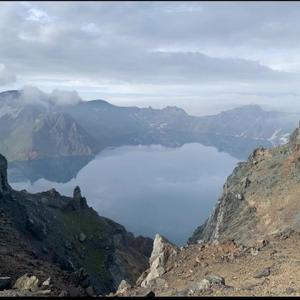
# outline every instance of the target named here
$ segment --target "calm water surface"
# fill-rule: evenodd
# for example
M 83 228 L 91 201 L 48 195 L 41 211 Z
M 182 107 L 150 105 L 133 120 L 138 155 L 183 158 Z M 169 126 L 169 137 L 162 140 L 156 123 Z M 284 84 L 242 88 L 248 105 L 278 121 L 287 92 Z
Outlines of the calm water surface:
M 39 175 L 39 179 L 33 182 L 27 178 L 26 174 L 35 172 L 29 162 L 22 165 L 22 176 L 16 176 L 16 172 L 9 169 L 9 179 L 12 186 L 16 189 L 26 189 L 31 192 L 38 192 L 47 190 L 53 187 L 63 194 L 71 196 L 75 186 L 79 185 L 83 194 L 87 199 L 88 203 L 101 215 L 108 217 L 120 223 L 135 234 L 140 234 L 152 237 L 158 232 L 164 235 L 170 240 L 179 245 L 184 244 L 197 226 L 203 223 L 210 214 L 222 191 L 222 187 L 227 177 L 232 171 L 238 160 L 225 153 L 218 152 L 215 148 L 204 146 L 200 144 L 193 143 L 177 148 L 167 148 L 158 145 L 148 146 L 126 146 L 104 150 L 94 159 L 86 163 L 81 169 L 76 171 L 65 183 L 57 182 L 48 176 Z M 41 166 L 39 172 L 44 169 L 50 170 L 45 161 L 45 167 Z M 60 168 L 59 172 L 65 169 L 70 172 L 67 168 Z M 52 166 L 54 175 L 56 169 Z

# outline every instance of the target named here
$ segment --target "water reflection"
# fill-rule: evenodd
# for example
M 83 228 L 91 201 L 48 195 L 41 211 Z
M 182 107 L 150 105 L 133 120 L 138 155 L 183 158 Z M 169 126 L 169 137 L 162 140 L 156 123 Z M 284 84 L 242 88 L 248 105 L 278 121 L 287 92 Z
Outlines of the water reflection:
M 112 149 L 106 149 L 93 159 L 85 161 L 81 158 L 72 158 L 69 163 L 62 164 L 45 161 L 39 163 L 33 168 L 33 162 L 29 162 L 29 172 L 24 161 L 21 165 L 11 165 L 9 169 L 10 182 L 15 189 L 26 189 L 33 192 L 46 190 L 53 187 L 63 194 L 71 195 L 75 185 L 79 185 L 88 202 L 92 206 L 102 215 L 110 218 L 122 224 L 129 230 L 135 233 L 153 237 L 155 233 L 159 232 L 178 244 L 183 244 L 192 233 L 194 229 L 206 219 L 214 206 L 220 194 L 226 178 L 231 172 L 238 160 L 225 153 L 219 152 L 214 148 L 195 143 L 190 143 L 178 148 L 167 148 L 159 145 L 147 146 L 124 146 Z M 16 177 L 17 169 L 22 176 Z M 72 169 L 76 175 L 71 175 Z M 85 165 L 80 171 L 80 166 Z
M 19 161 L 13 162 L 9 164 L 8 175 L 10 182 L 19 182 L 30 181 L 31 184 L 42 178 L 52 182 L 65 183 L 76 177 L 79 171 L 91 161 L 95 157 L 91 156 L 73 156 L 71 157 L 53 158 L 36 160 L 26 161 Z

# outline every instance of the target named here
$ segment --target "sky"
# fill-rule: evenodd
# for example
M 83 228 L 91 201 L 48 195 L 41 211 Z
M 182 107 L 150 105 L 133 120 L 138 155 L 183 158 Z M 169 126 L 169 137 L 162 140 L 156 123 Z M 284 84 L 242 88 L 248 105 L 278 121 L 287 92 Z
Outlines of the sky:
M 169 105 L 175 105 L 183 108 L 189 113 L 195 115 L 211 114 L 244 104 L 258 104 L 267 109 L 276 109 L 293 112 L 300 112 L 300 2 L 204 2 L 157 2 L 153 1 L 137 2 L 32 2 L 0 2 L 0 91 L 30 87 L 35 87 L 45 92 L 60 91 L 76 91 L 81 99 L 104 99 L 114 104 L 123 106 L 132 105 L 159 108 Z

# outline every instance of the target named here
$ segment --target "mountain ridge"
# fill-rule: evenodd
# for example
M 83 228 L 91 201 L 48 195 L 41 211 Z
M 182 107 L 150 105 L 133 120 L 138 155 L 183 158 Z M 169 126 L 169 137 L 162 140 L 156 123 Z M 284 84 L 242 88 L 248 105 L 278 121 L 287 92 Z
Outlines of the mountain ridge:
M 130 107 L 118 107 L 102 99 L 86 101 L 76 98 L 74 104 L 56 104 L 57 99 L 51 100 L 53 96 L 44 94 L 40 91 L 24 96 L 22 91 L 7 91 L 0 93 L 0 138 L 0 152 L 6 155 L 9 161 L 17 160 L 40 159 L 52 157 L 87 155 L 94 155 L 103 149 L 110 146 L 159 144 L 169 147 L 177 147 L 189 142 L 198 142 L 208 146 L 214 146 L 220 151 L 224 151 L 235 157 L 244 159 L 255 148 L 259 146 L 269 147 L 286 142 L 287 138 L 295 124 L 285 113 L 262 110 L 258 105 L 249 105 L 229 110 L 216 115 L 198 117 L 189 115 L 181 108 L 174 106 L 168 106 L 162 109 Z M 51 126 L 43 131 L 37 127 L 36 122 L 45 123 L 56 113 L 63 117 L 65 126 L 61 126 L 59 131 L 55 131 Z M 42 143 L 37 141 L 34 136 L 39 136 L 41 140 L 46 140 L 52 130 L 52 144 L 46 149 L 40 149 Z M 65 138 L 65 144 L 58 142 L 62 136 L 73 138 Z M 72 126 L 77 128 L 77 135 L 72 135 Z M 48 152 L 49 147 L 53 152 Z
M 42 278 L 50 275 L 46 273 L 51 271 L 55 285 L 53 291 L 56 296 L 64 289 L 77 288 L 77 295 L 86 295 L 86 290 L 89 286 L 97 294 L 104 294 L 116 289 L 121 280 L 125 278 L 129 281 L 134 282 L 146 267 L 148 258 L 151 252 L 153 240 L 149 238 L 136 237 L 121 225 L 107 218 L 101 216 L 88 205 L 85 198 L 81 194 L 79 187 L 75 187 L 73 197 L 66 197 L 61 195 L 53 189 L 48 191 L 35 194 L 31 194 L 24 190 L 16 191 L 11 188 L 7 181 L 7 162 L 4 156 L 0 155 L 0 226 L 1 248 L 0 252 L 1 276 L 9 276 L 15 280 L 26 273 L 40 274 Z M 60 275 L 52 274 L 52 271 L 62 272 L 69 279 L 63 283 Z M 7 251 L 11 253 L 8 260 Z M 30 258 L 27 253 L 33 253 Z

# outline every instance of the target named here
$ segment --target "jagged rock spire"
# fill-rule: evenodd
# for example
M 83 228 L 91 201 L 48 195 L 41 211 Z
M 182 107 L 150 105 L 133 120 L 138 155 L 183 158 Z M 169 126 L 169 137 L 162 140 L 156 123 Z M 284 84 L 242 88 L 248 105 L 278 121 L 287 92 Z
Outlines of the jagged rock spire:
M 10 187 L 7 181 L 7 161 L 5 157 L 0 154 L 0 194 L 4 194 L 10 191 L 11 188 Z
M 78 186 L 77 185 L 74 189 L 73 193 L 73 197 L 71 201 L 67 204 L 66 209 L 78 211 L 88 208 L 87 202 L 85 197 L 82 197 L 80 187 Z
M 159 234 L 156 234 L 153 245 L 153 249 L 149 261 L 150 267 L 145 274 L 145 278 L 138 278 L 141 282 L 141 286 L 144 287 L 148 286 L 151 282 L 165 273 L 165 267 L 169 259 L 176 256 L 179 250 L 177 246 L 173 244 L 164 237 Z
M 73 197 L 74 199 L 78 199 L 82 198 L 81 191 L 79 186 L 76 186 L 73 192 Z

